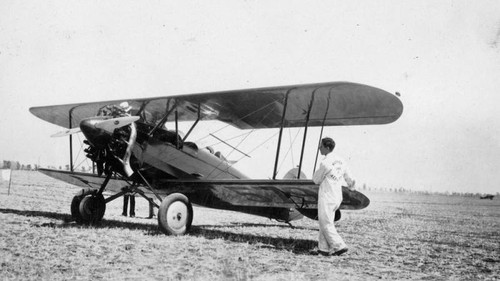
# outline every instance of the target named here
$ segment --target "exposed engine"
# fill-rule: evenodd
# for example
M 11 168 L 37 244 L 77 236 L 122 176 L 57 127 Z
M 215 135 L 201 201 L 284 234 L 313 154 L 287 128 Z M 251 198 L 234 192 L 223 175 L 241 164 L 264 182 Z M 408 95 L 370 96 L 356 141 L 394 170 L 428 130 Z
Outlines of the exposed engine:
M 132 155 L 132 149 L 135 143 L 137 136 L 137 130 L 134 122 L 126 126 L 119 127 L 110 132 L 105 129 L 96 129 L 93 123 L 104 120 L 114 118 L 125 117 L 130 116 L 124 107 L 113 105 L 108 105 L 100 110 L 98 115 L 103 119 L 91 119 L 82 121 L 80 125 L 82 131 L 88 139 L 83 142 L 89 146 L 84 151 L 87 157 L 96 163 L 98 175 L 109 174 L 112 169 L 129 177 L 134 173 L 130 163 L 130 158 Z

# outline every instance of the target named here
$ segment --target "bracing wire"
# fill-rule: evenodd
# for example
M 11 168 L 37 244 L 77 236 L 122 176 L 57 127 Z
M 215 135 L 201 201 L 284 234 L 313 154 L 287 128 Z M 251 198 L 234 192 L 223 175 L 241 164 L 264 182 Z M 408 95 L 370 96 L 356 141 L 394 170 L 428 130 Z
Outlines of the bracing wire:
M 295 139 L 298 135 L 298 132 L 296 135 L 293 141 L 292 142 L 291 130 L 292 129 L 288 128 L 289 138 L 290 143 L 290 147 L 292 147 L 293 143 L 294 143 Z M 291 152 L 290 155 L 291 153 L 292 166 L 295 166 L 294 155 L 292 150 Z M 287 153 L 288 155 L 288 152 Z M 286 155 L 285 156 L 286 158 Z
M 271 102 L 263 107 L 251 113 L 240 119 L 240 120 L 252 114 L 256 113 L 273 104 L 275 103 L 273 102 Z M 244 140 L 250 136 L 250 134 L 254 132 L 255 130 L 254 128 L 249 134 L 245 136 L 245 138 L 240 141 L 236 147 L 236 148 L 243 143 Z M 268 113 L 264 115 L 260 118 L 260 122 L 261 122 L 267 118 L 272 112 L 273 111 L 269 111 Z M 269 139 L 262 143 L 252 150 L 252 152 L 257 148 L 261 146 L 266 142 L 269 140 Z M 228 155 L 228 156 L 232 154 L 233 153 L 235 149 L 233 149 Z M 238 159 L 236 163 L 242 159 Z M 232 163 L 231 165 L 228 167 L 232 167 Z
M 78 140 L 78 141 L 80 144 L 80 148 L 75 158 L 75 159 L 79 159 L 80 153 L 82 152 L 83 148 L 82 142 L 79 135 L 77 134 L 76 133 Z M 75 167 L 74 168 L 74 169 L 79 167 L 77 166 Z
M 239 147 L 255 130 L 256 129 L 252 129 L 249 133 L 242 134 L 236 137 L 233 137 L 230 139 L 234 139 L 238 137 L 244 136 L 242 140 L 235 146 L 227 156 L 229 157 L 236 149 L 234 149 Z M 243 120 L 243 119 L 267 108 L 276 103 L 273 101 L 264 106 L 238 119 L 239 120 Z M 198 142 L 206 138 L 212 134 L 213 136 L 214 134 L 219 132 L 231 125 L 232 124 L 227 124 L 227 125 L 220 128 L 197 140 L 197 142 Z M 259 120 L 262 121 L 266 119 L 272 112 L 270 111 Z M 222 163 L 221 163 L 215 167 L 209 175 L 212 175 L 219 167 Z M 233 166 L 233 164 L 229 164 L 228 169 Z M 220 144 L 221 143 L 220 141 L 212 145 Z M 240 159 L 235 162 L 236 163 L 242 159 Z
M 256 146 L 248 152 L 249 154 L 253 152 L 259 148 L 264 145 L 277 135 L 278 134 L 277 132 L 264 141 Z M 244 155 L 243 157 L 239 158 L 235 163 L 239 162 L 240 160 L 244 159 Z
M 246 132 L 239 135 L 234 136 L 229 138 L 226 138 L 225 141 L 230 141 L 241 137 L 247 135 L 251 134 L 253 131 L 253 130 L 250 132 Z M 218 142 L 211 143 L 205 146 L 214 146 L 219 144 L 223 142 L 221 141 L 216 141 Z
M 256 130 L 252 129 L 251 132 L 250 132 L 242 139 L 240 141 L 235 147 L 236 148 L 242 144 L 240 143 L 243 143 L 250 135 L 251 134 Z M 235 150 L 236 149 L 232 149 L 230 153 L 227 155 L 230 156 Z
M 80 142 L 80 148 L 78 153 L 75 159 L 78 160 L 80 155 L 82 151 L 84 146 L 79 134 L 76 134 L 76 135 L 78 139 L 79 144 Z M 73 169 L 76 170 L 84 163 L 86 163 L 88 166 L 88 159 L 87 157 L 83 157 L 85 158 L 79 163 L 75 166 L 74 167 Z
M 220 163 L 215 167 L 214 168 L 209 174 L 208 176 L 212 175 L 219 167 L 222 163 L 222 162 Z M 251 133 L 251 132 L 245 136 L 235 147 L 238 147 L 247 137 L 248 139 L 248 137 Z M 232 149 L 230 153 L 226 156 L 229 157 L 235 150 L 236 149 Z M 228 169 L 233 166 L 232 164 L 228 166 Z M 253 129 L 252 132 L 254 131 Z
M 259 148 L 264 145 L 272 139 L 279 133 L 277 132 L 276 132 L 264 141 L 259 144 L 249 151 L 248 154 L 250 154 L 252 153 Z M 228 166 L 231 167 L 235 164 L 239 162 L 241 160 L 245 158 L 245 156 L 242 156 L 233 163 L 232 163 Z
M 273 104 L 275 103 L 273 102 L 271 102 L 266 105 L 254 111 L 239 119 L 240 120 L 241 120 L 247 117 L 264 109 L 268 107 Z M 237 146 L 234 147 L 238 148 L 239 145 L 251 134 L 256 130 L 254 129 L 252 129 L 244 138 L 242 141 L 241 140 Z M 267 118 L 272 112 L 273 111 L 269 111 L 268 113 L 264 115 L 260 118 L 260 122 L 261 122 Z M 213 134 L 223 129 L 224 128 L 222 128 L 217 131 L 212 133 Z M 227 141 L 233 139 L 234 139 L 234 137 L 232 138 L 224 140 Z M 246 135 L 244 134 L 240 135 L 238 136 L 241 136 Z M 228 125 L 224 127 L 225 129 Z M 230 155 L 232 153 L 231 151 Z M 233 150 L 234 152 L 234 149 Z
M 287 151 L 285 155 L 281 161 L 281 162 L 278 166 L 277 172 L 281 170 L 282 166 L 286 160 L 287 156 L 291 151 L 293 156 L 293 145 L 295 142 L 298 136 L 302 129 L 299 129 L 296 134 L 292 141 L 290 135 L 290 142 L 291 140 L 290 146 Z M 292 167 L 295 167 L 294 162 L 292 159 Z M 289 131 L 290 133 L 290 130 Z
M 252 129 L 249 133 L 245 133 L 237 136 L 236 137 L 226 138 L 224 141 L 228 142 L 227 141 L 231 140 L 244 136 L 244 138 L 238 143 L 228 155 L 229 156 L 235 151 L 233 150 L 237 150 L 238 146 L 246 140 L 255 130 L 256 129 Z M 260 120 L 261 122 L 267 118 L 271 112 L 268 112 L 267 114 L 263 116 Z M 218 143 L 214 143 L 213 145 L 219 144 L 222 142 L 216 142 Z M 260 110 L 262 110 L 262 107 L 261 109 L 254 111 L 257 112 Z M 266 108 L 269 104 L 265 106 Z M 214 134 L 213 132 L 212 135 Z
M 236 120 L 238 120 L 239 121 L 258 112 L 275 104 L 275 101 L 273 101 L 265 105 L 260 108 L 255 110 L 256 111 L 251 112 L 244 116 Z M 233 126 L 230 124 L 226 124 L 226 125 L 212 132 L 211 133 L 214 134 L 215 134 L 225 129 L 230 126 Z M 210 133 L 208 134 L 206 135 L 195 141 L 198 142 L 199 142 L 210 136 Z M 268 116 L 266 115 L 265 115 L 264 118 Z M 270 114 L 271 112 L 267 113 Z M 262 118 L 261 120 L 263 120 Z

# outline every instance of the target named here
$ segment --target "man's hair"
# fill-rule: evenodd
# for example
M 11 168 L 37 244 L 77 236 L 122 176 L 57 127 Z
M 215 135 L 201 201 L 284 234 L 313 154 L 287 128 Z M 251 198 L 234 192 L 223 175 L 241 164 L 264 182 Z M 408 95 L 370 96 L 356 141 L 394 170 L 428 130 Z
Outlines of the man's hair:
M 332 152 L 335 147 L 335 143 L 333 139 L 328 137 L 326 137 L 322 139 L 322 145 L 327 148 Z

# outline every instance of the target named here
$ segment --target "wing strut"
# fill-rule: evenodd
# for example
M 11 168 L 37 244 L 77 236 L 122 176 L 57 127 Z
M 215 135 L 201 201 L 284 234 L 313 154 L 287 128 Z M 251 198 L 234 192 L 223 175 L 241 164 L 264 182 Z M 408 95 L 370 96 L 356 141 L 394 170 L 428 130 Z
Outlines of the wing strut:
M 310 118 L 310 113 L 314 102 L 314 98 L 316 91 L 320 88 L 316 88 L 312 93 L 306 118 L 305 128 L 304 133 L 302 147 L 300 160 L 298 170 L 297 179 L 300 179 L 300 177 L 302 165 L 304 153 L 306 140 L 308 128 L 308 126 Z
M 327 98 L 327 106 L 324 117 L 322 123 L 318 145 L 318 148 L 321 142 L 324 128 L 324 126 L 329 109 L 331 93 L 332 93 L 332 88 L 330 88 L 329 94 Z M 316 156 L 314 164 L 313 173 L 313 175 L 316 170 L 316 167 L 319 154 L 319 148 L 316 152 Z
M 139 170 L 136 170 L 137 174 L 141 177 L 143 181 L 151 192 L 155 195 L 160 202 L 162 201 L 162 198 L 157 194 L 153 188 L 145 178 Z
M 175 107 L 172 107 L 160 121 L 160 122 L 157 123 L 153 129 L 152 128 L 148 134 L 150 136 L 151 136 L 160 128 L 167 122 L 169 116 L 173 111 L 177 109 L 177 106 L 173 106 Z M 169 98 L 167 105 L 167 110 L 168 108 L 170 103 L 170 99 Z M 176 103 L 177 105 L 177 102 Z
M 198 103 L 198 107 L 197 118 L 196 120 L 187 133 L 184 137 L 182 141 L 182 142 L 186 142 L 185 141 L 188 137 L 192 131 L 198 123 L 201 117 L 200 108 L 200 103 Z
M 70 171 L 73 172 L 74 172 L 73 163 L 73 155 L 72 138 L 72 134 L 69 135 L 70 153 Z M 69 129 L 73 128 L 72 127 L 72 112 L 74 108 L 71 108 L 69 112 Z
M 73 159 L 73 145 L 72 134 L 69 135 L 70 153 L 70 171 L 73 172 L 74 172 Z M 74 110 L 77 106 L 73 107 L 69 110 L 69 129 L 73 128 L 72 127 L 72 114 Z
M 179 135 L 178 126 L 178 115 L 177 104 L 176 102 L 175 111 L 175 126 L 176 138 L 175 142 L 177 150 L 178 148 L 179 150 L 179 143 L 178 139 L 177 139 Z
M 289 89 L 286 93 L 284 99 L 284 108 L 281 120 L 281 124 L 279 133 L 277 150 L 276 154 L 275 163 L 273 174 L 273 180 L 275 180 L 276 179 L 278 163 L 280 150 L 281 146 L 282 134 L 284 126 L 286 112 L 287 110 L 288 97 L 290 93 L 296 87 Z

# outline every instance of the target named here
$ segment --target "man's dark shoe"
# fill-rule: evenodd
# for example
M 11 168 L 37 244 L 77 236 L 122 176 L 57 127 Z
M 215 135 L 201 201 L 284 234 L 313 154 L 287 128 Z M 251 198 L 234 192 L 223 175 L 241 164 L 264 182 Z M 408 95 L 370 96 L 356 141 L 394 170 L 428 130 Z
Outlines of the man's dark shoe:
M 312 249 L 314 250 L 310 250 L 309 253 L 311 255 L 319 255 L 320 251 L 317 249 Z
M 318 253 L 324 256 L 331 256 L 331 253 L 326 251 L 323 251 L 319 250 Z
M 347 252 L 349 250 L 346 248 L 344 248 L 340 250 L 335 252 L 331 252 L 319 251 L 320 254 L 324 256 L 339 256 Z
M 344 248 L 340 250 L 333 253 L 332 255 L 335 256 L 339 256 L 347 252 L 348 250 L 348 248 Z

